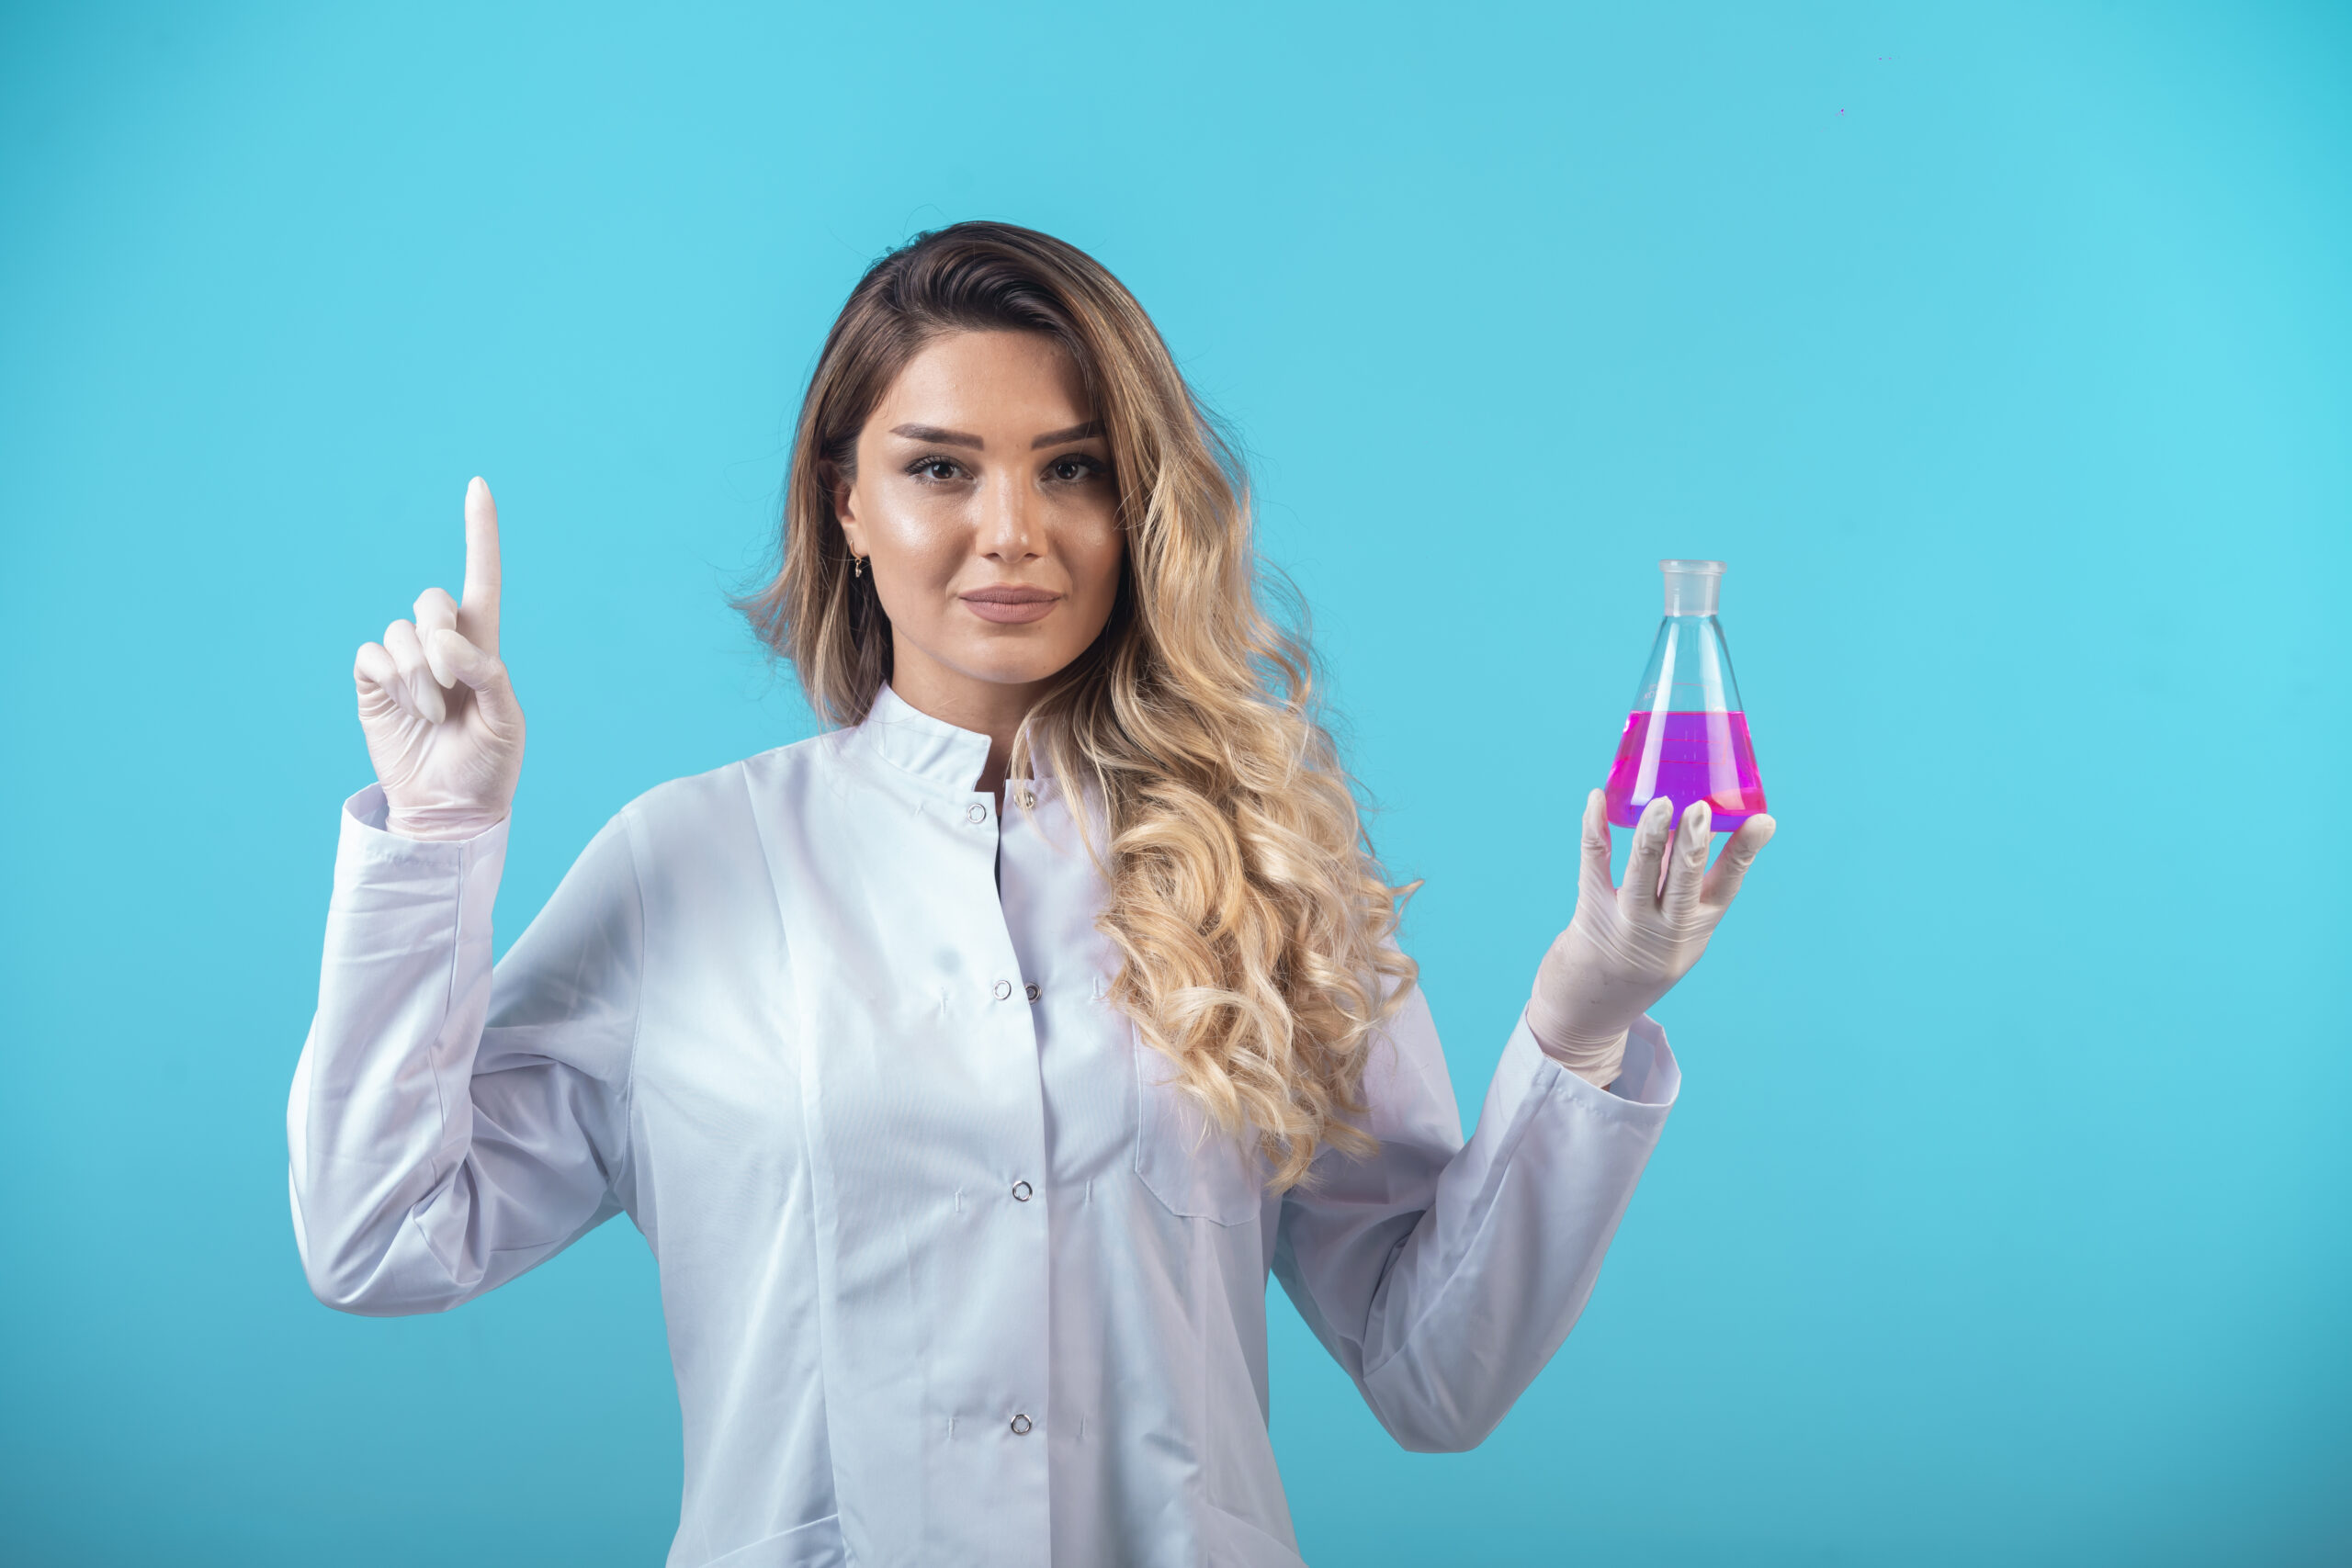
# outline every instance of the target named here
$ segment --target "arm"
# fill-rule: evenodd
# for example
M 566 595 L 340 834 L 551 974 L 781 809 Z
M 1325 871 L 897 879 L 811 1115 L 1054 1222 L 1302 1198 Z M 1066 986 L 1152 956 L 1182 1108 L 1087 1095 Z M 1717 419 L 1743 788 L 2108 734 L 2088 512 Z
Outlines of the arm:
M 490 913 L 503 858 L 506 823 L 457 841 L 416 841 L 382 831 L 383 796 L 371 788 L 345 809 L 317 1011 L 299 1064 L 288 1105 L 289 1178 L 297 1241 L 313 1292 L 337 1309 L 377 1315 L 444 1310 L 523 1273 L 619 1210 L 628 1164 L 628 1090 L 642 951 L 641 914 L 625 816 L 591 842 L 544 910 L 492 973 Z
M 502 573 L 496 510 L 485 483 L 473 479 L 465 501 L 466 560 L 461 601 L 435 587 L 354 660 L 357 712 L 380 785 L 354 798 L 345 815 L 317 1013 L 298 1067 L 288 1107 L 289 1177 L 297 1241 L 311 1287 L 323 1302 L 351 1312 L 394 1314 L 446 1309 L 526 1270 L 612 1213 L 626 1180 L 628 1070 L 641 959 L 641 919 L 625 815 L 592 842 L 543 913 L 492 975 L 490 922 L 525 739 L 524 717 L 498 649 Z
M 1645 1011 L 1696 963 L 1774 825 L 1768 816 L 1745 823 L 1709 871 L 1710 809 L 1693 802 L 1674 834 L 1670 801 L 1656 800 L 1635 830 L 1623 886 L 1612 886 L 1601 791 L 1588 799 L 1575 919 L 1553 944 L 1493 1079 L 1473 1139 L 1461 1145 L 1452 1089 L 1425 1001 L 1414 991 L 1367 1062 L 1365 1090 L 1379 1154 L 1362 1162 L 1329 1151 L 1316 1161 L 1319 1182 L 1285 1195 L 1273 1267 L 1298 1307 L 1393 1435 L 1408 1449 L 1464 1449 L 1483 1440 L 1558 1348 L 1589 1298 L 1604 1255 L 1679 1088 L 1679 1073 L 1663 1034 Z
M 1633 1026 L 1613 1092 L 1597 1089 L 1544 1055 L 1522 1019 L 1504 1050 L 1471 1141 L 1462 1143 L 1453 1095 L 1426 1002 L 1416 989 L 1373 1054 L 1364 1087 L 1380 1154 L 1361 1162 L 1331 1151 L 1318 1159 L 1316 1184 L 1285 1195 L 1272 1268 L 1303 1316 L 1354 1382 L 1382 1425 L 1408 1450 L 1462 1450 L 1483 1441 L 1562 1343 L 1592 1291 L 1604 1255 L 1678 1092 L 1680 1076 L 1662 1032 L 1645 1018 Z

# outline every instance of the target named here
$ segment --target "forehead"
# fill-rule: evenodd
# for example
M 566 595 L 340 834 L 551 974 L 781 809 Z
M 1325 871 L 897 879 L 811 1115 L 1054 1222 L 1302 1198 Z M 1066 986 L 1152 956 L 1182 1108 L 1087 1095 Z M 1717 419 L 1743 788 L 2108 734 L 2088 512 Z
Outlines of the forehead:
M 1032 425 L 1050 429 L 1082 422 L 1092 415 L 1079 367 L 1060 344 L 1044 334 L 1011 332 L 954 332 L 935 338 L 916 354 L 884 394 L 876 422 L 885 426 L 905 420 L 968 430 L 983 424 Z

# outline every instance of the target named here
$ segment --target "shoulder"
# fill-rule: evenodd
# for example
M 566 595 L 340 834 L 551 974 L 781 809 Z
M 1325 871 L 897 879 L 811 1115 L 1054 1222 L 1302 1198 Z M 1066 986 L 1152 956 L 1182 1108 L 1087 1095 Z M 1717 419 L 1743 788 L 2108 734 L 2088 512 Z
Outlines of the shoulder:
M 637 851 L 663 858 L 695 845 L 756 832 L 755 814 L 760 802 L 790 802 L 814 785 L 835 766 L 836 738 L 823 735 L 764 751 L 703 773 L 668 781 L 640 794 L 617 812 L 609 829 L 624 832 Z

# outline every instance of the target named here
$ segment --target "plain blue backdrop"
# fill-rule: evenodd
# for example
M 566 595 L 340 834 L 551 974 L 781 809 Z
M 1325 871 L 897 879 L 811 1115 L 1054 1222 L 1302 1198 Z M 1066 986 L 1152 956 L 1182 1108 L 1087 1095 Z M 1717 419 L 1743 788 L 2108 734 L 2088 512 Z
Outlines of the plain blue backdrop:
M 1577 807 L 1604 767 L 1657 615 L 1657 557 L 1726 558 L 1724 612 L 1781 834 L 1704 966 L 1659 1010 L 1687 1066 L 1686 1091 L 1577 1333 L 1495 1437 L 1462 1457 L 1399 1453 L 1279 1301 L 1272 1422 L 1306 1555 L 1319 1564 L 2328 1563 L 2352 1558 L 2346 682 L 2336 644 L 2352 493 L 2352 14 L 2340 6 L 34 6 L 0 18 L 0 446 L 7 1264 L 0 1286 L 0 1554 L 12 1563 L 653 1564 L 676 1520 L 680 1436 L 650 1260 L 626 1222 L 462 1312 L 400 1322 L 337 1317 L 306 1293 L 286 1213 L 283 1100 L 312 1000 L 338 801 L 368 777 L 347 675 L 353 649 L 460 566 L 462 488 L 486 473 L 506 523 L 506 648 L 532 726 L 499 927 L 510 941 L 597 825 L 639 790 L 808 733 L 807 712 L 724 604 L 770 548 L 792 412 L 827 322 L 865 263 L 920 229 L 974 215 L 1038 225 L 1093 251 L 1136 290 L 1256 463 L 1265 550 L 1304 590 L 1385 856 L 1427 882 L 1408 927 L 1472 1112 L 1542 950 L 1570 910 Z

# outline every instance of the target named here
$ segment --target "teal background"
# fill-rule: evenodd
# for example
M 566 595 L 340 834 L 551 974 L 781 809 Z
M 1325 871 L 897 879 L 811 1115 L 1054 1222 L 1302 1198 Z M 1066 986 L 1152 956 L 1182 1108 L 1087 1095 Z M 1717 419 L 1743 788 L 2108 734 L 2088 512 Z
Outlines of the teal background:
M 1091 249 L 1132 285 L 1257 464 L 1265 548 L 1302 586 L 1393 868 L 1429 879 L 1408 924 L 1471 1115 L 1541 951 L 1570 909 L 1577 807 L 1603 770 L 1657 618 L 1659 556 L 1726 558 L 1724 612 L 1781 834 L 1702 968 L 1662 1007 L 1689 1083 L 1580 1329 L 1492 1440 L 1463 1457 L 1399 1453 L 1279 1302 L 1273 1422 L 1306 1554 L 1318 1564 L 2325 1563 L 2352 1559 L 2346 931 L 2346 689 L 2336 660 L 2352 467 L 2352 11 L 2316 4 L 1298 7 L 9 6 L 0 19 L 0 662 L 7 680 L 1 994 L 11 1197 L 0 1314 L 0 1557 L 33 1563 L 656 1563 L 676 1519 L 679 1428 L 650 1258 L 626 1223 L 463 1312 L 401 1322 L 337 1317 L 306 1294 L 286 1215 L 282 1104 L 312 998 L 338 801 L 368 777 L 347 678 L 353 648 L 459 569 L 463 484 L 486 473 L 506 519 L 507 650 L 532 727 L 500 925 L 511 940 L 598 823 L 639 790 L 807 734 L 808 716 L 724 605 L 769 547 L 792 410 L 826 323 L 865 262 L 922 227 L 983 214 L 1043 227 Z

